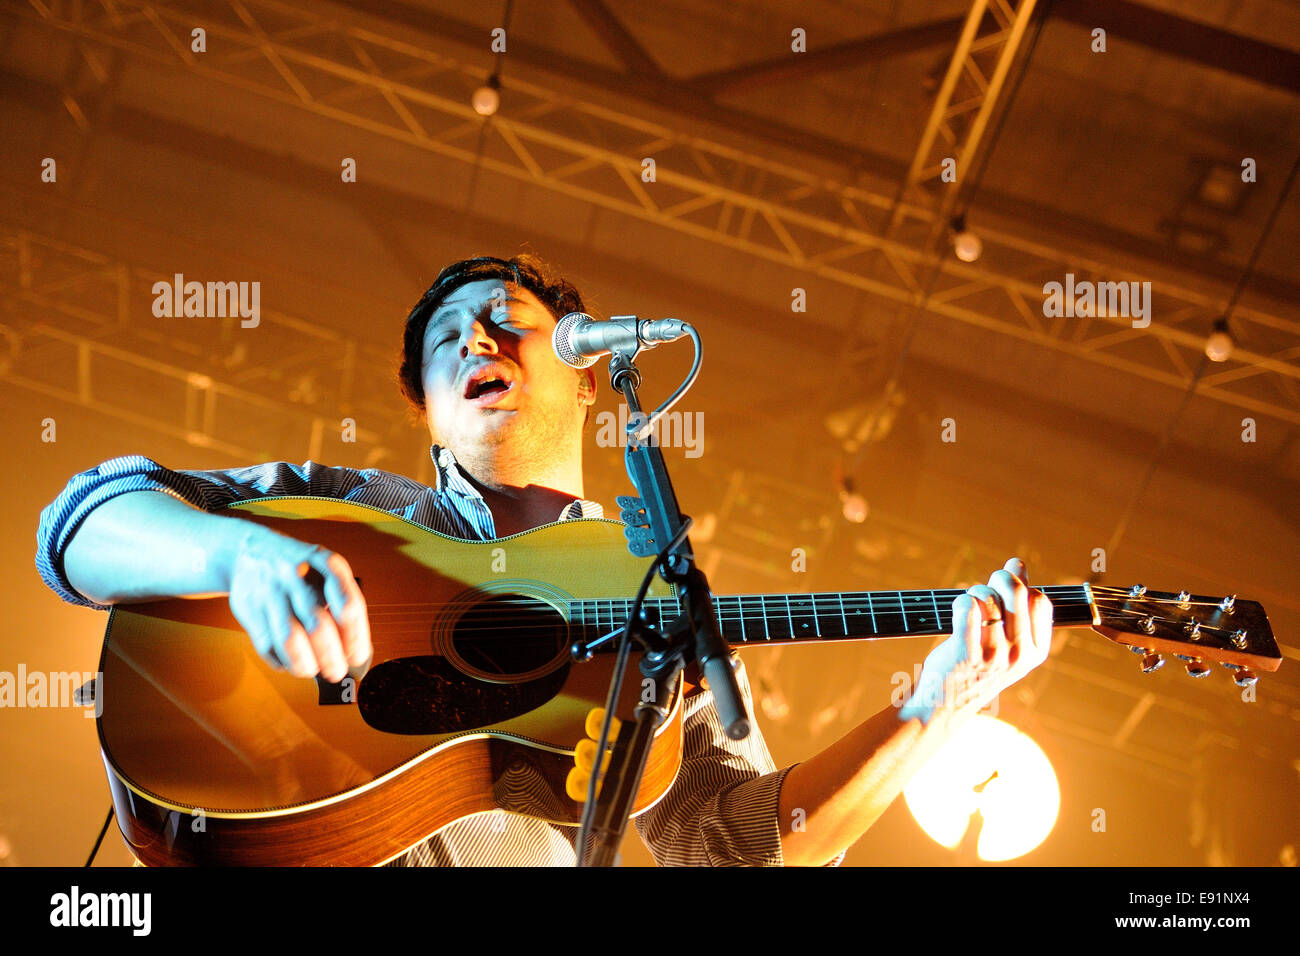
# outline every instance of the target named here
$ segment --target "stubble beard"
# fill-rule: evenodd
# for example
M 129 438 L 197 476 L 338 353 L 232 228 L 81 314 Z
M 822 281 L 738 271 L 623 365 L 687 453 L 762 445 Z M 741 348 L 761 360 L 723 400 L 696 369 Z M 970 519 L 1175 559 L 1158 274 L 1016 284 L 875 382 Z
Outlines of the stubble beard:
M 457 459 L 483 483 L 525 486 L 550 471 L 553 466 L 567 462 L 573 451 L 574 436 L 569 425 L 536 410 L 529 412 L 497 410 L 488 412 L 489 417 L 507 419 L 499 422 L 483 422 L 475 432 L 459 443 L 464 447 L 451 448 Z M 523 420 L 526 414 L 531 420 Z

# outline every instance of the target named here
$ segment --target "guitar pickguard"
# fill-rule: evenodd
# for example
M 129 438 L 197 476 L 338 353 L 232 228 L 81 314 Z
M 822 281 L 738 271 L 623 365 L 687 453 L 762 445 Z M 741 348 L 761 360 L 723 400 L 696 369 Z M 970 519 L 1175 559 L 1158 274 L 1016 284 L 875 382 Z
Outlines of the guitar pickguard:
M 444 658 L 432 655 L 396 659 L 376 666 L 367 674 L 359 689 L 358 702 L 362 718 L 374 729 L 390 734 L 445 734 L 497 724 L 528 713 L 546 704 L 560 692 L 568 678 L 569 664 L 541 678 L 523 683 L 490 683 L 465 675 Z

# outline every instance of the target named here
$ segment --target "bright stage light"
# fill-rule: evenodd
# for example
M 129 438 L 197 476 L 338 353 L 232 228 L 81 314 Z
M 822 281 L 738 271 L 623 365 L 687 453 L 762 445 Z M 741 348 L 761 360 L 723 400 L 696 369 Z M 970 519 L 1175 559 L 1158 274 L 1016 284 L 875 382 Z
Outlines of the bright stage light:
M 1038 847 L 1051 831 L 1059 813 L 1060 793 L 1056 776 L 1048 758 L 1030 737 L 1001 720 L 979 714 L 960 730 L 917 772 L 903 793 L 910 812 L 927 835 L 943 846 L 957 850 L 973 823 L 979 825 L 977 849 L 979 859 L 992 862 L 1014 859 Z

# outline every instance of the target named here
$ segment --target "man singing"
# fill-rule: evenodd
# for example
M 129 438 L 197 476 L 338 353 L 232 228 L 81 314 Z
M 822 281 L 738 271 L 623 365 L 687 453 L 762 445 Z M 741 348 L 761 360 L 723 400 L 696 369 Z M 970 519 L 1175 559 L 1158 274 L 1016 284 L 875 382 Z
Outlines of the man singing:
M 602 517 L 601 506 L 584 498 L 581 437 L 597 389 L 593 370 L 574 370 L 555 357 L 550 338 L 560 316 L 584 309 L 578 290 L 532 255 L 506 260 L 481 256 L 446 267 L 407 317 L 399 376 L 402 393 L 428 424 L 436 473 L 433 488 L 388 472 L 277 462 L 224 471 L 172 471 L 141 455 L 116 458 L 77 476 L 41 514 L 36 565 L 46 583 L 66 601 L 93 608 L 198 594 L 228 594 L 232 612 L 266 662 L 307 680 L 319 675 L 336 682 L 371 653 L 367 606 L 345 557 L 218 510 L 233 501 L 272 495 L 326 496 L 372 505 L 453 537 L 487 541 L 563 520 Z M 777 770 L 756 725 L 744 742 L 726 738 L 706 690 L 685 701 L 683 766 L 667 797 L 636 819 L 636 827 L 660 865 L 833 865 L 884 811 L 927 757 L 994 696 L 1046 659 L 1053 612 L 1047 597 L 1027 585 L 1024 564 L 1013 558 L 983 586 L 974 587 L 953 602 L 953 635 L 928 655 L 914 696 L 902 707 L 886 706 L 831 746 L 800 764 Z M 409 865 L 574 865 L 576 831 L 511 813 L 467 817 L 444 828 L 394 862 Z M 303 576 L 310 567 L 325 578 L 323 597 Z M 737 675 L 747 707 L 753 708 L 743 666 Z

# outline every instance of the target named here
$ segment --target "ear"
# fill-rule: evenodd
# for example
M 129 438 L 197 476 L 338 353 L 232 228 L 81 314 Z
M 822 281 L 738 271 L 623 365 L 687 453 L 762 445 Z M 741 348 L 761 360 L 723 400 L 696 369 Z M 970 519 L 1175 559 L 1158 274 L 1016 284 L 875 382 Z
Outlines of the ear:
M 594 404 L 597 392 L 596 377 L 594 371 L 590 368 L 579 370 L 578 377 L 579 396 L 583 404 L 590 405 Z

